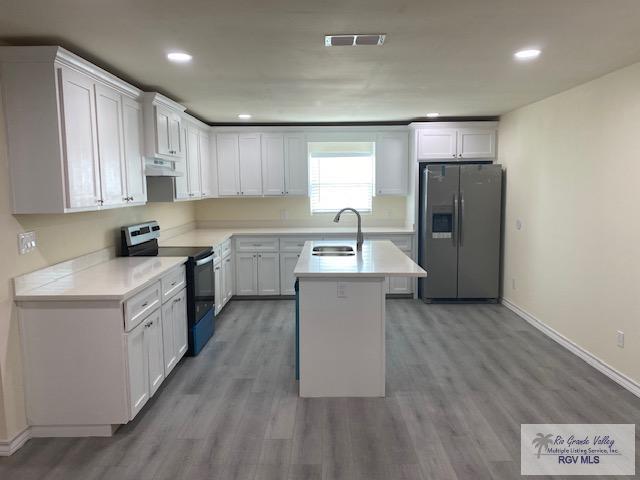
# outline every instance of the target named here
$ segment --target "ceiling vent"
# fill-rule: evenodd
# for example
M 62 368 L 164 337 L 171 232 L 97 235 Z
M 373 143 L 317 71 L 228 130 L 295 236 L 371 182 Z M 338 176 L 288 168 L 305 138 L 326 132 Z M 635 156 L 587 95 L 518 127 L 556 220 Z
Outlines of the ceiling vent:
M 352 46 L 369 45 L 380 46 L 384 44 L 386 34 L 341 34 L 339 35 L 325 35 L 325 46 Z

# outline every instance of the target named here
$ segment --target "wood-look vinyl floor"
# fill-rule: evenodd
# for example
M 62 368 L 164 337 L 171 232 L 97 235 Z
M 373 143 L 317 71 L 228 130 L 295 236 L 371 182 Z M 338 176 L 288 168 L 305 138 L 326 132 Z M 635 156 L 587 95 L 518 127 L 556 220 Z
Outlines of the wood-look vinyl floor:
M 224 480 L 413 480 L 520 479 L 520 423 L 640 423 L 640 400 L 568 352 L 500 305 L 427 305 L 415 300 L 387 300 L 387 397 L 379 399 L 347 398 L 299 399 L 293 375 L 294 302 L 289 300 L 232 301 L 218 318 L 215 337 L 197 358 L 184 358 L 136 420 L 120 428 L 112 438 L 33 439 L 11 457 L 0 459 L 0 479 L 119 480 L 207 479 Z

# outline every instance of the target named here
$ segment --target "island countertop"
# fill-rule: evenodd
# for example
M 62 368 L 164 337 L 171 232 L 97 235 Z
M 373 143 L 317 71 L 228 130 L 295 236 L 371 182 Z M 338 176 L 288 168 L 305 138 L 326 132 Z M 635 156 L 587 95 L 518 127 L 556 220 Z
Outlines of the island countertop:
M 350 256 L 312 256 L 312 249 L 316 246 L 337 245 L 334 240 L 306 241 L 293 273 L 297 278 L 310 277 L 324 277 L 328 278 L 339 277 L 426 277 L 428 273 L 414 262 L 389 240 L 372 240 L 364 242 L 362 251 Z M 339 245 L 349 245 L 356 251 L 355 241 L 348 242 L 340 241 Z

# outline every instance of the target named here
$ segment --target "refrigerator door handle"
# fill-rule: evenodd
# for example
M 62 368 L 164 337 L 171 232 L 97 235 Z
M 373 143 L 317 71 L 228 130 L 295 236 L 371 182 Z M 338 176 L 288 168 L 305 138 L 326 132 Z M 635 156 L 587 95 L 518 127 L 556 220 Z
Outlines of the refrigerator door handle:
M 463 244 L 463 234 L 464 214 L 465 208 L 464 191 L 460 190 L 460 221 L 458 229 L 459 243 L 461 247 Z
M 454 215 L 452 229 L 452 242 L 455 247 L 457 243 L 458 229 L 458 224 L 459 220 L 458 217 L 459 205 L 458 196 L 457 192 L 453 194 L 453 213 Z

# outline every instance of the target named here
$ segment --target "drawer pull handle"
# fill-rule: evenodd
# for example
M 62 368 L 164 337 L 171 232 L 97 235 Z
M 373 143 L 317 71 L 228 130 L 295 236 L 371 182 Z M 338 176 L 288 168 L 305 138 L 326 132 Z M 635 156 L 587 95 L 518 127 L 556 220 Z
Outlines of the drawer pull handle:
M 148 302 L 145 302 L 140 306 L 144 308 L 145 307 L 148 305 Z
M 175 300 L 174 298 L 174 303 L 177 303 L 181 301 L 181 298 L 176 298 Z
M 178 281 L 175 281 L 171 283 L 171 286 L 175 286 L 177 282 Z

